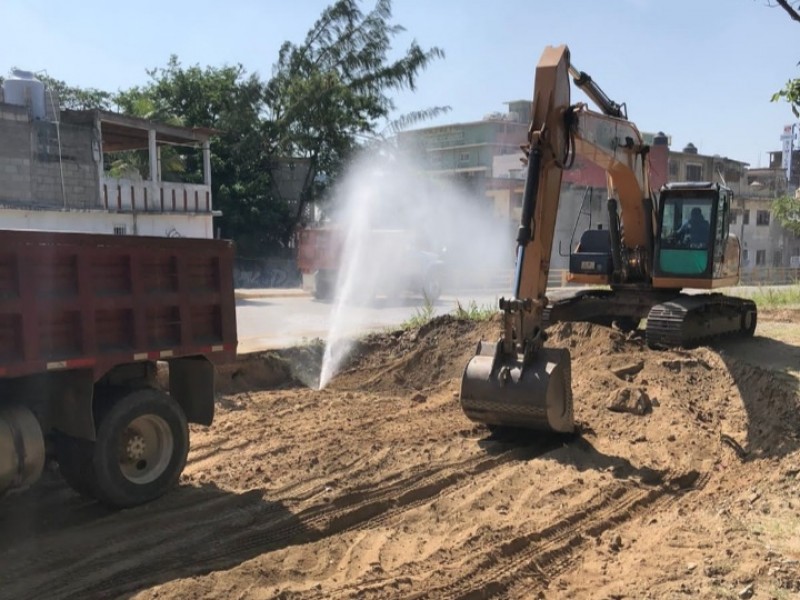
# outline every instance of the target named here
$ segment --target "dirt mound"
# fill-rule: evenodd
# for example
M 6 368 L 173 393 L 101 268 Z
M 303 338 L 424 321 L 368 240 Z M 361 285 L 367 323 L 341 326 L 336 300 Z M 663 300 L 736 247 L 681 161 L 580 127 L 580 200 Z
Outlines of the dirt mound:
M 395 392 L 423 391 L 438 387 L 453 379 L 459 379 L 468 361 L 475 353 L 478 341 L 482 339 L 498 340 L 500 331 L 499 318 L 481 322 L 459 319 L 448 314 L 436 318 L 419 328 L 370 335 L 355 346 L 343 371 L 332 381 L 331 388 L 337 390 L 353 390 Z
M 253 597 L 306 599 L 485 598 L 787 598 L 800 592 L 800 534 L 797 512 L 800 489 L 800 408 L 795 377 L 747 360 L 747 347 L 784 357 L 786 348 L 763 339 L 689 351 L 650 351 L 641 336 L 589 324 L 560 324 L 550 329 L 547 345 L 570 349 L 578 436 L 558 437 L 538 433 L 498 434 L 467 420 L 457 403 L 461 375 L 480 339 L 497 340 L 502 329 L 499 320 L 479 323 L 441 316 L 423 327 L 370 336 L 356 343 L 345 370 L 320 392 L 299 383 L 320 366 L 320 344 L 252 357 L 224 372 L 220 380 L 234 392 L 221 396 L 213 428 L 192 427 L 192 450 L 180 489 L 153 504 L 111 515 L 97 511 L 56 481 L 33 501 L 24 495 L 5 505 L 0 561 L 13 577 L 0 594 L 16 598 L 70 598 L 89 597 L 184 598 Z

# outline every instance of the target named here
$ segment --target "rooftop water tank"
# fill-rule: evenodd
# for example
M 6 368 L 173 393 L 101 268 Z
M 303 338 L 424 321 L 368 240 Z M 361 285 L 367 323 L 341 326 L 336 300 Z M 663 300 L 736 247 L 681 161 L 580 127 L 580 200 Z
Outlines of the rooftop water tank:
M 44 85 L 41 81 L 37 79 L 33 73 L 26 71 L 15 69 L 11 71 L 11 76 L 3 81 L 2 85 L 5 103 L 22 106 L 30 106 L 33 119 L 38 120 L 45 118 L 45 90 Z

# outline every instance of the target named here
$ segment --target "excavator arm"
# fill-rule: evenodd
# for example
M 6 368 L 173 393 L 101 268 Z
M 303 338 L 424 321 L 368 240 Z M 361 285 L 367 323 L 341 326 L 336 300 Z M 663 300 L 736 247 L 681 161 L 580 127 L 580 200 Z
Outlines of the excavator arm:
M 571 130 L 569 72 L 569 50 L 563 46 L 546 48 L 536 70 L 531 123 L 528 135 L 528 166 L 522 204 L 522 214 L 517 236 L 517 252 L 513 296 L 499 300 L 504 322 L 502 338 L 497 342 L 480 341 L 475 357 L 468 364 L 463 374 L 460 396 L 462 409 L 470 419 L 490 425 L 520 427 L 568 433 L 574 430 L 569 351 L 543 347 L 542 312 L 548 303 L 545 295 L 564 163 L 569 159 Z
M 522 214 L 517 236 L 517 252 L 513 296 L 499 300 L 503 314 L 503 334 L 498 342 L 480 341 L 476 355 L 465 368 L 460 395 L 462 409 L 469 418 L 491 425 L 519 427 L 569 433 L 574 429 L 569 353 L 565 350 L 548 348 L 543 346 L 542 314 L 548 303 L 546 292 L 563 171 L 577 154 L 603 168 L 607 174 L 610 197 L 618 197 L 624 218 L 624 244 L 621 238 L 621 227 L 617 219 L 615 234 L 615 269 L 618 279 L 647 276 L 646 269 L 627 267 L 648 264 L 653 242 L 653 210 L 648 188 L 647 150 L 636 127 L 625 119 L 623 107 L 610 100 L 590 78 L 572 67 L 568 47 L 546 47 L 537 66 L 527 151 L 528 167 L 522 202 Z M 600 107 L 604 114 L 592 112 L 584 104 L 570 105 L 570 73 L 577 75 L 576 82 Z

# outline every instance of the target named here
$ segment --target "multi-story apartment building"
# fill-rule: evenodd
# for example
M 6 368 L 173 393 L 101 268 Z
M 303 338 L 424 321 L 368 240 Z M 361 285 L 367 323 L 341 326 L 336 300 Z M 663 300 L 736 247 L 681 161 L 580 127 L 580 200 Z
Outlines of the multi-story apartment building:
M 772 202 L 777 197 L 793 194 L 800 183 L 800 151 L 792 150 L 791 163 L 784 160 L 781 151 L 770 153 L 770 167 L 750 169 L 748 163 L 718 155 L 704 155 L 690 142 L 681 150 L 669 150 L 670 137 L 660 132 L 656 134 L 642 132 L 643 140 L 650 145 L 650 186 L 656 191 L 667 181 L 712 181 L 728 185 L 734 193 L 731 228 L 741 239 L 743 250 L 743 267 L 746 272 L 762 267 L 800 266 L 800 239 L 783 228 L 772 216 Z M 525 176 L 525 168 L 519 147 L 526 142 L 530 105 L 529 101 L 508 102 L 508 114 L 492 114 L 479 121 L 411 131 L 400 134 L 400 147 L 415 153 L 428 173 L 458 180 L 475 193 L 488 196 L 496 218 L 509 221 L 510 231 L 519 221 Z M 579 157 L 572 169 L 565 171 L 551 266 L 555 269 L 568 267 L 568 252 L 585 229 L 608 225 L 606 179 L 603 171 Z M 787 164 L 791 164 L 792 181 L 787 179 Z
M 735 203 L 736 208 L 732 213 L 731 229 L 742 239 L 743 254 L 742 259 L 745 271 L 750 271 L 765 267 L 797 267 L 800 260 L 800 238 L 783 227 L 773 215 L 772 206 L 775 199 L 781 197 L 794 194 L 794 190 L 787 179 L 785 170 L 782 166 L 782 151 L 770 152 L 769 167 L 749 169 L 746 172 L 745 189 Z
M 526 142 L 531 106 L 531 101 L 520 100 L 507 103 L 508 109 L 507 113 L 490 113 L 481 120 L 406 131 L 398 134 L 398 145 L 401 150 L 417 158 L 429 174 L 447 177 L 460 183 L 472 192 L 482 195 L 493 176 L 493 162 L 496 156 L 520 154 L 520 145 Z

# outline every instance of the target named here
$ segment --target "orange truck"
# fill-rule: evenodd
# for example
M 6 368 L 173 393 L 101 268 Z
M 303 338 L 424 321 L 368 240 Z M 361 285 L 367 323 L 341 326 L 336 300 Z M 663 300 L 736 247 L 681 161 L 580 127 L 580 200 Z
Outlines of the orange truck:
M 423 296 L 430 302 L 435 302 L 441 294 L 443 281 L 443 263 L 437 254 L 419 249 L 414 232 L 401 229 L 372 229 L 359 240 L 364 251 L 354 253 L 354 268 L 358 278 L 363 283 L 369 297 L 397 295 L 407 293 Z M 342 229 L 334 226 L 301 229 L 298 233 L 297 264 L 303 278 L 303 288 L 312 292 L 315 298 L 325 300 L 334 297 L 339 276 L 343 269 L 344 240 L 345 235 Z

